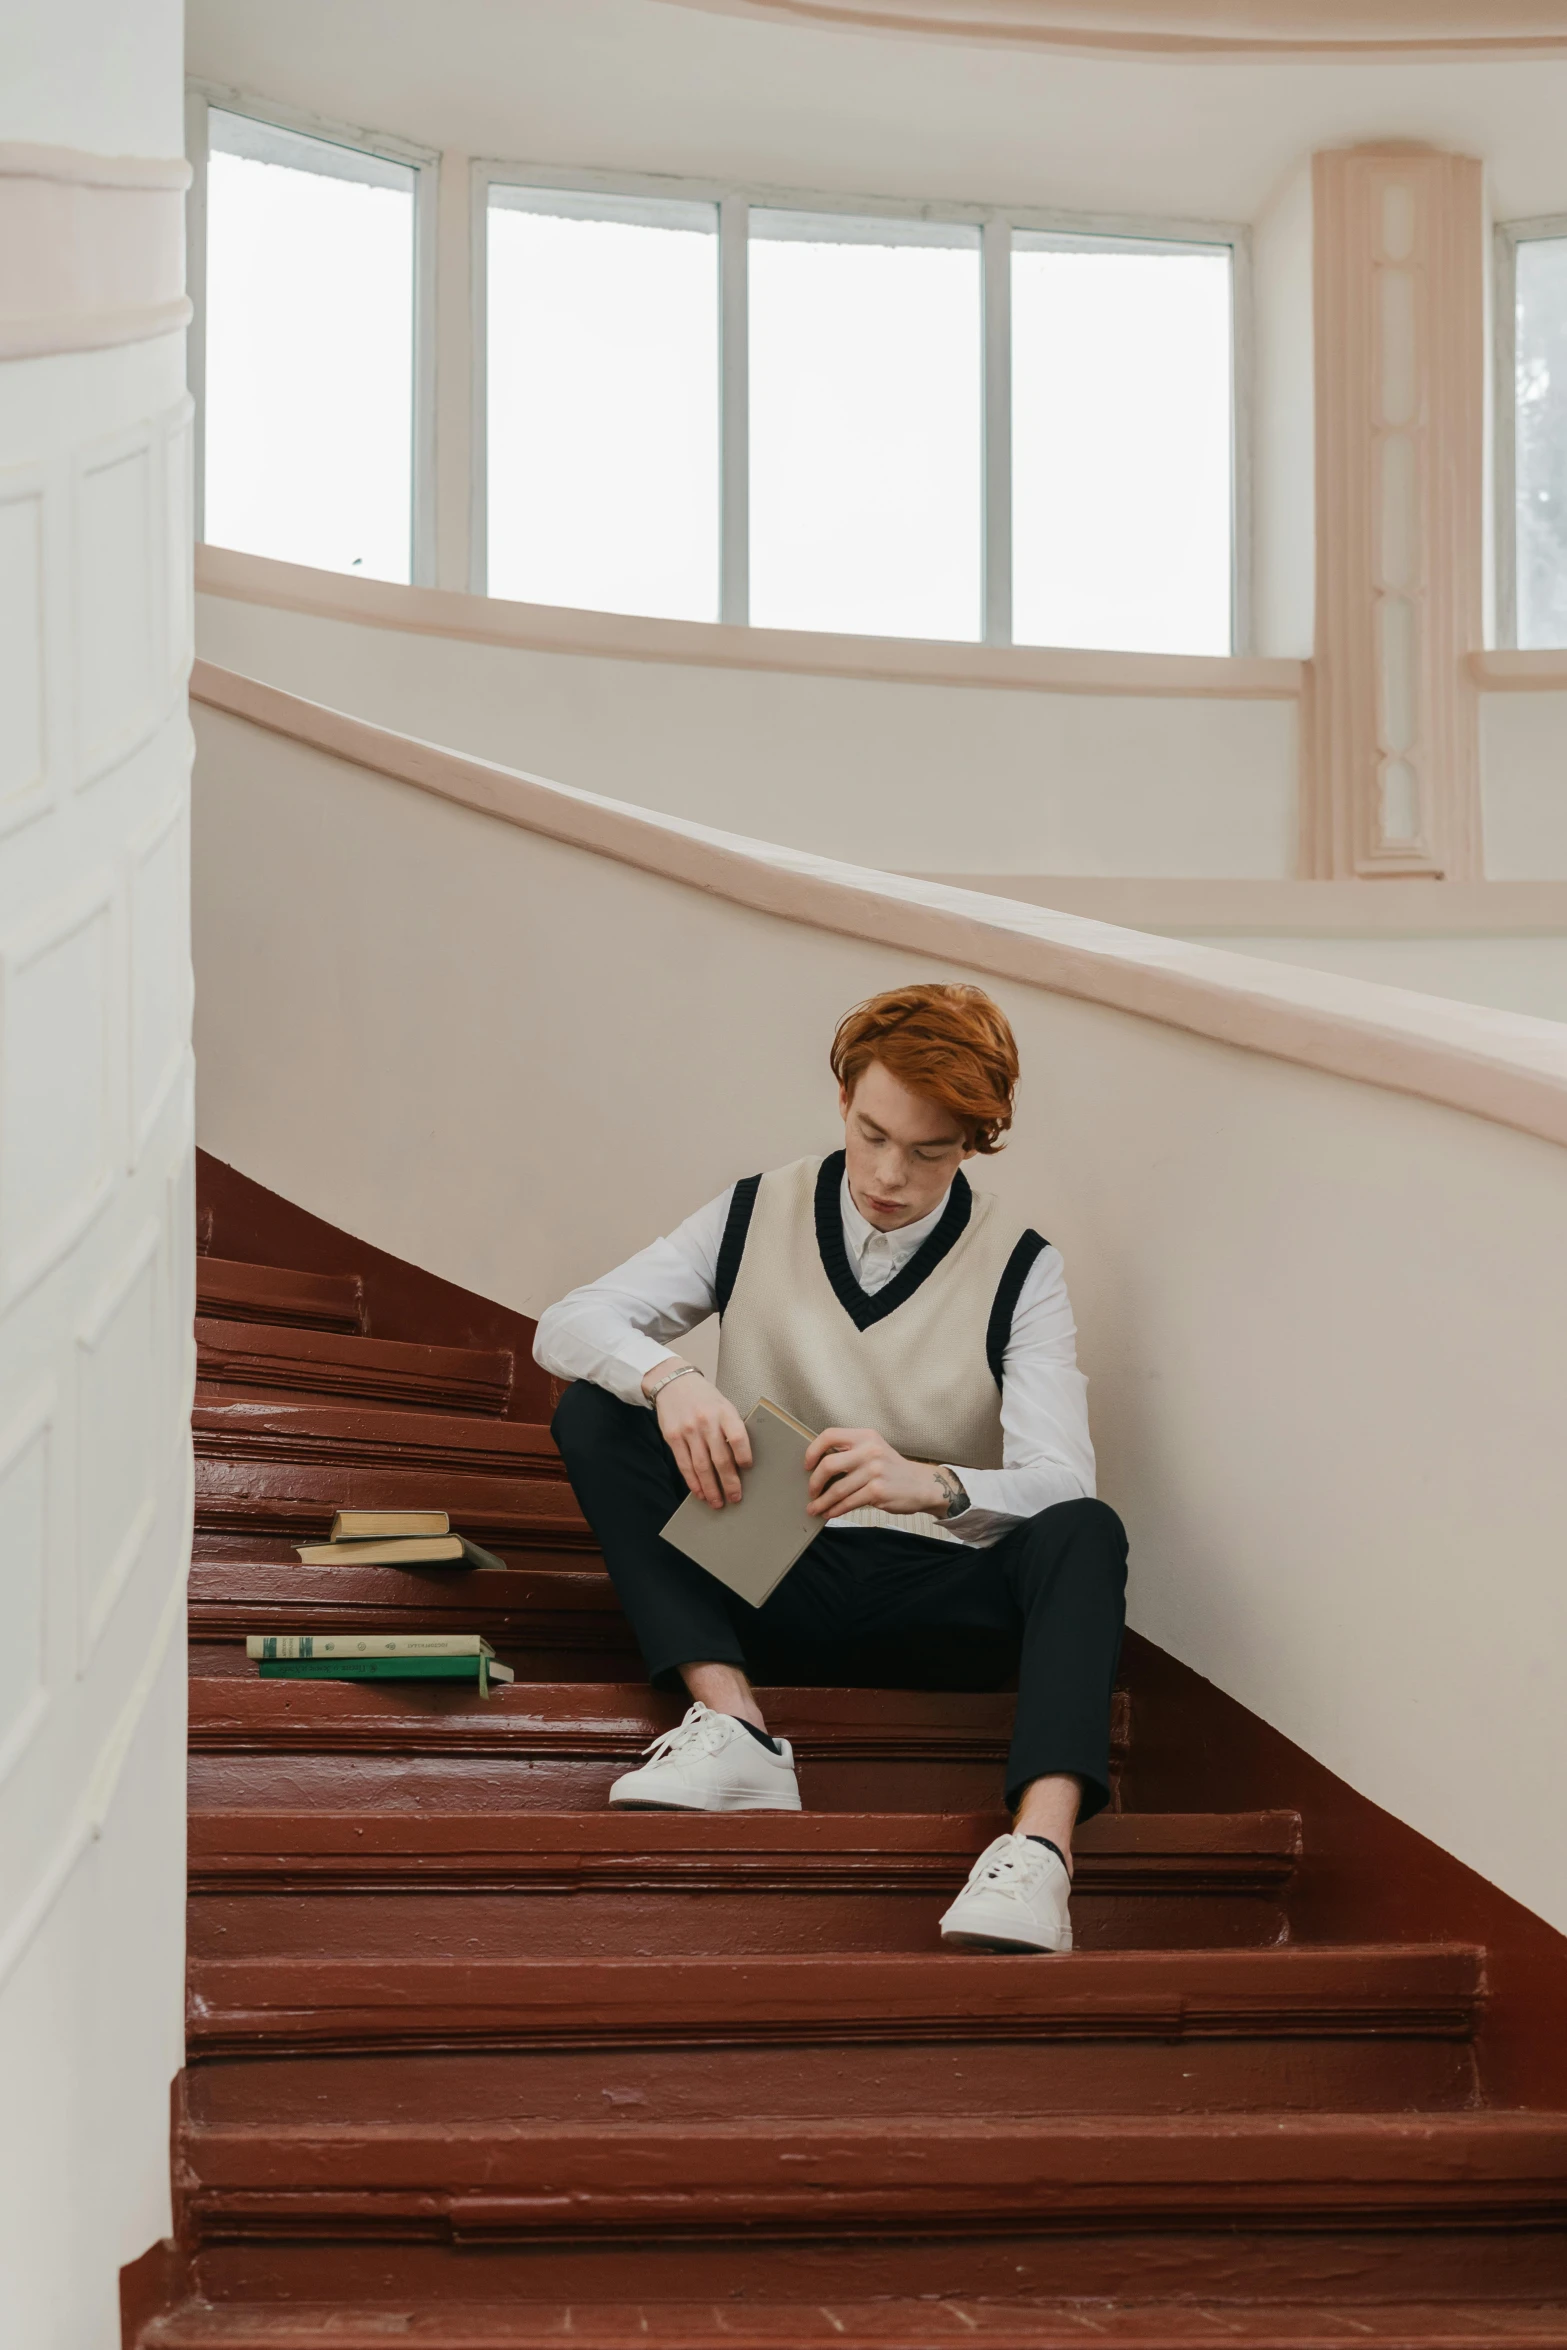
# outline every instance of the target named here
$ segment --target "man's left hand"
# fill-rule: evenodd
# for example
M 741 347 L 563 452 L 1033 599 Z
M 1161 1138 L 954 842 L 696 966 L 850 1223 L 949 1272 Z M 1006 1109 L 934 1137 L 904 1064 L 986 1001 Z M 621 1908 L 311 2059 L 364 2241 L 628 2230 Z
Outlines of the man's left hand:
M 948 1499 L 931 1466 L 903 1458 L 876 1430 L 829 1428 L 818 1434 L 805 1454 L 805 1466 L 809 1475 L 809 1515 L 832 1518 L 858 1508 L 873 1507 L 898 1515 L 926 1512 L 943 1517 Z

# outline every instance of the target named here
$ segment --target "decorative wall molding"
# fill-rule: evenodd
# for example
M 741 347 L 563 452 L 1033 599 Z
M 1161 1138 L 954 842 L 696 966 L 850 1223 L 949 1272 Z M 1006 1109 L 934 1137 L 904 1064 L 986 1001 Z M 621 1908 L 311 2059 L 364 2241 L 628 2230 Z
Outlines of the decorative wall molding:
M 1567 1028 L 1555 1022 L 1397 991 L 1103 925 L 751 840 L 519 773 L 391 732 L 198 659 L 190 681 L 193 701 L 451 803 L 786 921 L 912 951 L 1129 1013 L 1243 1049 L 1427 1099 L 1567 1145 Z
M 0 1691 L 0 1786 L 6 1780 L 32 1741 L 50 1705 L 48 1611 L 50 1569 L 55 1530 L 54 1453 L 59 1396 L 55 1378 L 46 1375 L 0 1431 L 0 1554 L 6 1562 L 10 1632 L 6 1679 L 10 1685 Z M 34 1491 L 25 1487 L 30 1455 L 37 1459 Z
M 1549 57 L 1567 50 L 1567 30 L 1554 0 L 1513 0 L 1489 10 L 1483 0 L 1327 0 L 1265 0 L 677 0 L 678 5 L 781 22 L 903 34 L 918 33 L 964 41 L 1113 55 L 1304 56 L 1366 58 Z
M 0 1132 L 6 1147 L 0 1158 L 0 1311 L 8 1308 L 66 1256 L 110 1201 L 121 1151 L 123 945 L 119 894 L 113 872 L 100 866 L 0 941 Z M 62 1064 L 72 1072 L 72 1087 L 50 1086 L 48 1072 Z
M 197 545 L 195 575 L 197 592 L 364 625 L 557 654 L 886 681 L 1086 695 L 1298 701 L 1303 691 L 1307 664 L 1284 658 L 1143 654 L 868 637 L 650 618 L 517 602 L 443 589 L 412 587 L 318 570 L 210 545 Z
M 65 148 L 0 143 L 0 360 L 109 347 L 183 329 L 191 313 L 184 291 L 184 194 L 191 172 L 185 160 L 107 157 Z
M 132 1747 L 176 1632 L 184 1627 L 194 1466 L 186 1465 L 186 1503 L 179 1566 L 164 1595 L 158 1618 L 135 1678 L 98 1753 L 79 1799 L 55 1836 L 47 1864 L 13 1914 L 0 1939 L 0 1991 L 24 1955 L 91 1844 L 102 1834 Z
M 1478 713 L 1469 657 L 1481 644 L 1484 363 L 1483 167 L 1464 157 L 1406 146 L 1320 152 L 1313 162 L 1316 383 L 1317 622 L 1311 720 L 1312 754 L 1301 798 L 1301 872 L 1307 877 L 1426 875 L 1477 879 L 1481 873 Z

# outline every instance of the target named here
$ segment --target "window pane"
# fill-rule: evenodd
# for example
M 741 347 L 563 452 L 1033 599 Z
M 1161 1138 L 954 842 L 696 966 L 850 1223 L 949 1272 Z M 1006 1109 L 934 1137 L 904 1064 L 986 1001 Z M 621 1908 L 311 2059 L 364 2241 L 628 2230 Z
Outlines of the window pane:
M 1013 362 L 1014 635 L 1018 642 L 1107 649 L 1226 654 L 1231 650 L 1232 472 L 1231 284 L 1228 251 L 1153 253 L 1100 240 L 1058 240 L 1016 232 L 1012 260 Z
M 1525 240 L 1517 248 L 1516 313 L 1516 438 L 1517 642 L 1523 648 L 1567 646 L 1567 238 Z
M 719 546 L 718 242 L 716 205 L 576 196 L 498 188 L 492 192 L 488 236 L 488 586 L 493 595 L 529 601 L 701 620 L 717 618 Z
M 411 578 L 415 170 L 216 110 L 209 114 L 208 245 L 206 309 L 205 536 L 214 543 L 301 563 L 398 581 Z
M 982 347 L 980 246 L 978 230 L 757 210 L 750 213 L 750 618 L 758 625 L 958 639 L 976 639 L 982 622 Z

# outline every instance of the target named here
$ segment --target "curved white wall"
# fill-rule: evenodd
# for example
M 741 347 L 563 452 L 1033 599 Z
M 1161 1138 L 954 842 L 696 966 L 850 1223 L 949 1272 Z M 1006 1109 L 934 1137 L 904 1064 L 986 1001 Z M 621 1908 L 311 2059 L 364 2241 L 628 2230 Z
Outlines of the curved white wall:
M 0 356 L 0 393 L 0 1590 L 0 2340 L 24 2350 L 108 2350 L 119 2342 L 118 2269 L 170 2229 L 168 2091 L 183 2051 L 184 1585 L 188 1557 L 193 1223 L 188 891 L 189 419 L 181 332 L 145 338 L 147 313 L 180 318 L 180 9 L 172 0 L 76 0 L 12 13 L 29 54 L 1 77 L 0 133 L 52 158 L 0 147 Z M 160 173 L 100 158 L 174 159 Z
M 203 657 L 412 734 L 681 816 L 830 855 L 907 870 L 1190 876 L 1282 876 L 1292 869 L 1296 821 L 1297 703 L 1286 697 L 1025 690 L 597 656 L 481 643 L 409 629 L 372 626 L 215 594 L 198 597 L 198 644 Z M 258 577 L 294 568 L 223 555 L 215 560 Z M 422 601 L 470 607 L 472 599 L 423 596 Z
M 696 832 L 412 748 L 394 763 L 422 789 L 209 707 L 199 709 L 195 847 L 203 1141 L 221 1156 L 330 1219 L 527 1312 L 651 1236 L 736 1175 L 832 1142 L 835 1120 L 824 1052 L 837 1015 L 857 997 L 910 976 L 974 975 L 996 990 L 1018 1029 L 1026 1073 L 1015 1143 L 983 1177 L 1064 1248 L 1081 1330 L 1104 1490 L 1133 1531 L 1133 1620 L 1362 1789 L 1553 1921 L 1567 1928 L 1567 1849 L 1558 1827 L 1567 1766 L 1567 1618 L 1558 1561 L 1567 1472 L 1557 1424 L 1567 1365 L 1567 1044 L 1558 1028 L 1289 970 Z M 373 762 L 369 729 L 340 728 L 328 738 Z

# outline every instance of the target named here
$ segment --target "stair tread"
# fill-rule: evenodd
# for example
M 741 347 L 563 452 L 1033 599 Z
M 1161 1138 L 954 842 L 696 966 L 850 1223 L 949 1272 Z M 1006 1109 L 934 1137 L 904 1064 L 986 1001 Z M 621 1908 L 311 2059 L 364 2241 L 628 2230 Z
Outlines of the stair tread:
M 205 1315 L 196 1320 L 198 1388 L 277 1388 L 434 1410 L 500 1413 L 509 1395 L 515 1361 L 510 1351 L 377 1338 L 360 1334 Z
M 1192 2037 L 1395 2033 L 1467 2038 L 1473 2028 L 1484 1966 L 1480 1950 L 1456 1945 L 1317 1946 L 1085 1953 L 1010 1960 L 935 1951 L 923 1953 L 545 1960 L 450 1958 L 196 1958 L 191 1965 L 188 2030 L 194 2048 L 279 2041 L 294 2046 L 396 2044 L 712 2044 L 788 2038 L 852 2041 L 939 2039 Z
M 257 1320 L 321 1330 L 361 1331 L 364 1320 L 362 1282 L 358 1274 L 328 1274 L 200 1255 L 196 1263 L 196 1293 L 198 1314 L 221 1314 L 230 1319 Z
M 531 1857 L 630 1858 L 788 1855 L 856 1862 L 901 1856 L 971 1858 L 1005 1825 L 1003 1814 L 768 1812 L 689 1814 L 608 1809 L 578 1812 L 455 1810 L 212 1808 L 194 1805 L 190 1815 L 190 1851 L 205 1862 L 230 1854 L 248 1859 L 281 1853 L 329 1857 L 444 1856 L 460 1850 L 488 1858 Z M 1085 1860 L 1104 1852 L 1263 1853 L 1294 1861 L 1301 1849 L 1300 1815 L 1284 1810 L 1231 1813 L 1101 1813 L 1078 1832 L 1078 1851 Z
M 539 2234 L 721 2234 L 765 2228 L 825 2238 L 864 2233 L 922 2234 L 974 2225 L 1028 2231 L 1044 2224 L 1169 2229 L 1222 2210 L 1225 2226 L 1327 2225 L 1356 2232 L 1390 2226 L 1559 2225 L 1567 2215 L 1567 2112 L 1371 2113 L 1279 2111 L 1058 2115 L 1049 2120 L 927 2112 L 872 2119 L 664 2122 L 628 2119 L 562 2124 L 537 2119 L 183 2124 L 179 2146 L 201 2235 L 352 2223 L 361 2239 L 443 2224 L 455 2243 L 530 2239 Z
M 413 1410 L 395 1405 L 316 1399 L 295 1403 L 269 1397 L 227 1399 L 207 1394 L 198 1396 L 191 1416 L 197 1457 L 225 1457 L 236 1451 L 252 1458 L 311 1465 L 327 1459 L 353 1465 L 363 1461 L 421 1466 L 427 1458 L 508 1472 L 525 1472 L 568 1490 L 565 1467 L 546 1426 L 523 1420 L 482 1420 L 470 1415 Z
M 637 1753 L 680 1718 L 680 1706 L 637 1683 L 515 1683 L 486 1700 L 427 1684 L 370 1684 L 202 1679 L 192 1683 L 190 1723 L 192 1746 L 243 1740 L 251 1736 L 306 1744 L 318 1733 L 408 1739 L 422 1733 L 458 1748 L 543 1741 L 585 1753 Z M 971 1755 L 987 1760 L 1009 1742 L 1015 1705 L 1014 1692 L 868 1690 L 810 1686 L 763 1689 L 762 1696 L 778 1734 L 814 1752 L 897 1752 L 917 1742 L 925 1755 Z M 1113 1743 L 1124 1747 L 1130 1731 L 1130 1701 L 1118 1691 L 1113 1706 Z
M 569 2343 L 573 2350 L 685 2350 L 707 2341 L 717 2350 L 848 2350 L 858 2342 L 883 2350 L 931 2350 L 982 2339 L 1000 2350 L 1077 2350 L 1104 2341 L 1132 2350 L 1173 2350 L 1177 2344 L 1229 2344 L 1233 2350 L 1342 2350 L 1350 2343 L 1424 2350 L 1477 2350 L 1508 2341 L 1560 2347 L 1567 2339 L 1567 2304 L 1530 2306 L 1500 2301 L 1466 2302 L 1239 2305 L 1233 2302 L 924 2300 L 878 2301 L 589 2304 L 449 2302 L 437 2307 L 390 2302 L 373 2306 L 291 2302 L 285 2306 L 190 2303 L 155 2321 L 141 2337 L 146 2350 L 341 2350 L 341 2346 L 406 2341 L 433 2350 L 528 2350 Z

